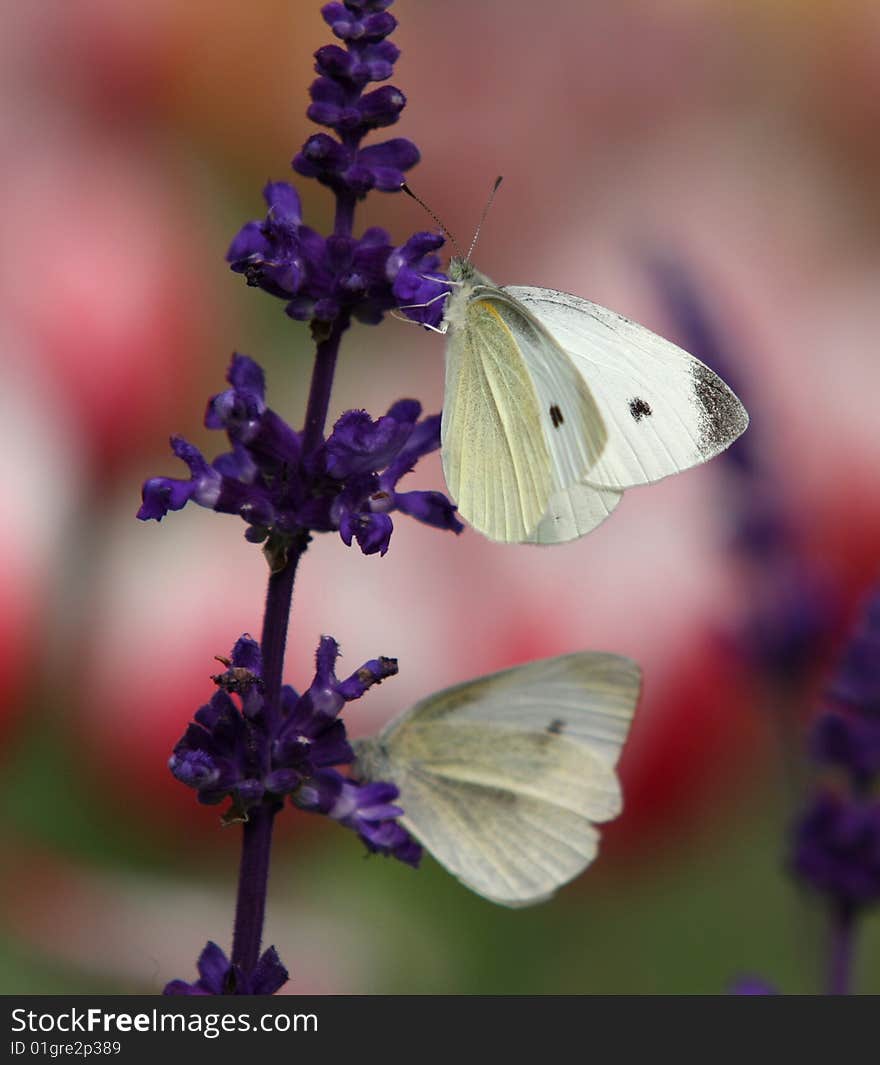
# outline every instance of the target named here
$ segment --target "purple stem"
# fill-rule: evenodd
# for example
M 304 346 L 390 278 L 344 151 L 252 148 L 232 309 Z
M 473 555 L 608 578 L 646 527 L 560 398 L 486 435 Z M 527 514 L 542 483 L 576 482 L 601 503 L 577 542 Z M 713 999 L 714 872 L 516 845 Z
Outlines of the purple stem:
M 318 343 L 306 413 L 303 443 L 303 452 L 307 457 L 322 443 L 340 342 L 343 332 L 347 329 L 349 322 L 346 316 L 340 315 L 333 323 L 327 336 Z
M 244 825 L 233 941 L 232 962 L 247 974 L 252 973 L 260 955 L 267 894 L 273 824 L 277 808 L 261 805 L 253 809 Z M 300 547 L 290 556 L 284 569 L 270 575 L 266 600 L 261 647 L 263 661 L 264 707 L 267 732 L 273 733 L 279 718 L 282 672 L 295 574 L 304 547 Z
M 231 962 L 248 975 L 252 972 L 260 956 L 267 895 L 273 825 L 277 809 L 263 804 L 252 812 L 244 825 Z M 278 724 L 283 667 L 296 569 L 307 543 L 293 545 L 287 563 L 283 569 L 269 576 L 261 642 L 266 728 L 271 736 Z M 323 440 L 340 341 L 349 323 L 347 316 L 340 315 L 332 324 L 328 333 L 317 345 L 305 420 L 303 450 L 308 456 Z M 339 195 L 334 230 L 337 235 L 351 235 L 355 198 Z
M 263 670 L 263 686 L 265 722 L 268 733 L 273 734 L 279 718 L 282 675 L 295 576 L 299 560 L 305 550 L 305 546 L 292 547 L 287 563 L 282 570 L 270 575 L 268 583 L 261 640 L 261 650 Z
M 244 825 L 233 941 L 232 962 L 249 975 L 259 960 L 265 913 L 274 818 L 279 809 L 263 805 L 256 808 Z M 279 723 L 282 676 L 295 576 L 298 563 L 307 546 L 307 541 L 292 546 L 289 558 L 283 569 L 270 575 L 267 592 L 261 642 L 263 671 L 265 724 L 270 737 Z M 326 335 L 318 341 L 306 412 L 303 439 L 303 452 L 307 457 L 319 446 L 323 439 L 341 337 L 349 325 L 348 316 L 340 315 L 335 319 Z M 349 237 L 352 233 L 356 198 L 351 194 L 337 193 L 334 235 Z
M 248 975 L 253 971 L 259 959 L 266 903 L 273 824 L 276 810 L 265 805 L 259 805 L 253 810 L 244 826 L 233 942 L 232 962 Z
M 851 983 L 854 946 L 855 914 L 850 906 L 838 906 L 833 913 L 830 934 L 830 945 L 827 993 L 831 995 L 847 995 L 851 993 Z

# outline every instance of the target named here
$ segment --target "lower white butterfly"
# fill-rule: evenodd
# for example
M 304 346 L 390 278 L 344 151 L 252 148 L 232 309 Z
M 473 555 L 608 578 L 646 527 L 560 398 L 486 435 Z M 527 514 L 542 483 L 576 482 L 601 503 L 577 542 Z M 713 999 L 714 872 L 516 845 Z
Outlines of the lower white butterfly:
M 607 653 L 585 652 L 536 661 L 437 692 L 394 720 L 376 737 L 355 742 L 354 776 L 362 780 L 391 780 L 400 790 L 401 824 L 464 884 L 491 901 L 517 908 L 544 900 L 587 867 L 597 855 L 599 833 L 595 825 L 618 816 L 623 803 L 615 767 L 638 700 L 641 678 L 639 667 L 627 658 Z
M 453 258 L 448 272 L 455 289 L 449 297 L 443 329 L 449 331 L 446 353 L 446 379 L 441 431 L 443 469 L 449 490 L 463 518 L 493 541 L 559 543 L 584 535 L 602 522 L 616 506 L 624 489 L 654 481 L 706 461 L 728 447 L 748 427 L 748 414 L 732 390 L 709 368 L 681 348 L 616 313 L 572 295 L 544 288 L 495 286 L 465 259 Z

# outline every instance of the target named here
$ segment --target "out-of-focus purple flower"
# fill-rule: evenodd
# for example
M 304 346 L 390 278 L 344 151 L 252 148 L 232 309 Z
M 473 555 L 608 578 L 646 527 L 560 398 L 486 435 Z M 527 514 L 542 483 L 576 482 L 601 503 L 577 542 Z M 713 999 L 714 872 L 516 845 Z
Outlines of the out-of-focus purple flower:
M 315 53 L 317 78 L 311 85 L 308 118 L 335 133 L 313 133 L 292 160 L 292 168 L 303 177 L 314 178 L 335 192 L 338 206 L 334 233 L 325 238 L 303 223 L 301 203 L 296 189 L 284 182 L 270 182 L 263 191 L 269 209 L 265 220 L 248 222 L 234 238 L 226 255 L 233 271 L 243 274 L 248 283 L 286 301 L 286 312 L 295 319 L 327 323 L 352 317 L 371 325 L 380 322 L 385 312 L 400 306 L 412 320 L 437 327 L 443 315 L 442 293 L 449 291 L 436 254 L 444 241 L 439 234 L 419 233 L 397 248 L 383 228 L 369 228 L 357 239 L 351 232 L 352 205 L 373 189 L 392 193 L 400 189 L 407 173 L 420 159 L 415 143 L 400 136 L 364 146 L 361 142 L 369 132 L 395 124 L 406 102 L 403 92 L 389 84 L 365 92 L 367 85 L 389 79 L 400 51 L 388 38 L 397 24 L 386 3 L 350 0 L 325 5 L 321 14 L 342 44 L 325 45 Z
M 843 908 L 862 906 L 880 900 L 880 802 L 840 796 L 829 792 L 819 792 L 796 825 L 793 864 L 800 878 Z
M 741 996 L 752 996 L 775 995 L 780 994 L 779 990 L 773 985 L 759 977 L 752 975 L 746 975 L 732 982 L 729 988 L 730 994 Z
M 199 957 L 197 964 L 199 979 L 192 984 L 178 979 L 168 982 L 162 994 L 172 996 L 246 995 L 273 995 L 290 977 L 273 946 L 268 948 L 259 959 L 255 968 L 250 974 L 244 974 L 240 967 L 232 964 L 223 951 L 216 943 L 209 941 Z
M 370 687 L 397 673 L 397 660 L 387 658 L 372 659 L 342 681 L 335 673 L 340 648 L 330 636 L 322 637 L 316 655 L 316 674 L 309 688 L 300 695 L 290 686 L 282 686 L 278 721 L 269 721 L 263 701 L 262 668 L 258 645 L 246 634 L 235 643 L 226 672 L 214 678 L 219 688 L 208 704 L 200 709 L 172 753 L 168 766 L 178 780 L 197 791 L 199 801 L 208 805 L 232 800 L 225 820 L 245 819 L 257 804 L 279 809 L 287 796 L 300 808 L 327 814 L 358 833 L 370 851 L 388 854 L 416 866 L 421 850 L 396 820 L 403 811 L 392 803 L 398 791 L 392 784 L 354 784 L 330 767 L 352 763 L 354 756 L 339 714 L 346 703 L 359 699 Z
M 821 764 L 837 767 L 849 773 L 852 790 L 859 795 L 867 794 L 874 778 L 880 774 L 880 592 L 875 592 L 867 603 L 857 628 L 845 648 L 827 692 L 830 705 L 817 718 L 812 729 L 810 745 L 813 756 Z
M 839 768 L 850 774 L 860 792 L 867 790 L 870 780 L 880 773 L 880 719 L 862 717 L 849 713 L 827 710 L 818 717 L 813 726 L 810 739 L 810 750 L 813 757 L 818 763 Z
M 762 458 L 760 402 L 749 402 L 751 428 L 720 456 L 720 468 L 726 469 L 725 513 L 731 516 L 729 542 L 751 590 L 748 613 L 743 619 L 737 641 L 744 655 L 774 686 L 795 690 L 816 659 L 816 653 L 837 622 L 838 606 L 823 573 L 807 560 L 786 504 L 783 487 L 776 482 Z M 726 337 L 718 327 L 700 287 L 681 265 L 667 256 L 654 256 L 646 260 L 649 272 L 674 321 L 681 344 L 729 383 L 745 399 L 740 373 Z
M 846 650 L 830 689 L 831 698 L 852 711 L 880 721 L 880 592 L 876 592 L 868 603 L 861 622 Z
M 189 480 L 161 477 L 145 481 L 138 518 L 158 520 L 191 501 L 218 512 L 238 514 L 247 524 L 246 539 L 265 544 L 269 560 L 283 560 L 292 543 L 306 543 L 311 533 L 337 531 L 348 546 L 355 540 L 365 554 L 386 553 L 393 527 L 391 513 L 397 510 L 431 526 L 459 533 L 463 527 L 455 515 L 455 507 L 441 492 L 397 492 L 398 482 L 413 469 L 418 459 L 439 447 L 440 415 L 421 418 L 421 406 L 414 400 L 400 400 L 375 422 L 365 411 L 349 411 L 339 418 L 329 438 L 310 455 L 302 455 L 302 437 L 266 406 L 263 371 L 252 359 L 235 354 L 227 377 L 232 387 L 209 401 L 205 424 L 210 428 L 225 430 L 233 449 L 208 463 L 199 450 L 179 437 L 172 440 L 172 449 L 190 468 Z

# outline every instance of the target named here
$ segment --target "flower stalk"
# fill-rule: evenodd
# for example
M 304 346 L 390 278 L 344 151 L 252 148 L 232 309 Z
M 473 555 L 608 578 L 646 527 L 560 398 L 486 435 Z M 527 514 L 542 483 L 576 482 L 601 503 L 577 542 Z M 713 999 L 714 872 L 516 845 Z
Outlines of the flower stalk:
M 440 446 L 440 415 L 423 416 L 419 402 L 403 398 L 376 420 L 361 409 L 345 412 L 326 436 L 326 426 L 341 341 L 353 321 L 375 325 L 398 306 L 416 322 L 438 324 L 447 280 L 437 271 L 442 235 L 418 232 L 396 248 L 384 230 L 374 227 L 355 237 L 356 203 L 372 190 L 398 191 L 420 153 L 411 141 L 399 137 L 362 147 L 366 135 L 396 122 L 407 100 L 401 91 L 390 84 L 366 92 L 368 84 L 390 78 L 399 50 L 388 38 L 396 26 L 389 0 L 348 0 L 323 6 L 322 15 L 339 41 L 315 52 L 317 78 L 310 87 L 309 118 L 337 134 L 313 133 L 292 161 L 294 171 L 331 189 L 336 201 L 333 232 L 325 237 L 305 225 L 298 191 L 285 182 L 270 182 L 263 191 L 268 208 L 265 220 L 248 222 L 233 239 L 227 257 L 233 271 L 282 302 L 288 317 L 309 323 L 316 349 L 303 430 L 294 430 L 267 405 L 264 372 L 254 360 L 236 353 L 227 376 L 230 388 L 210 400 L 204 424 L 226 433 L 231 449 L 210 462 L 182 437 L 172 438 L 172 451 L 189 466 L 189 479 L 157 477 L 145 482 L 139 518 L 158 520 L 192 502 L 216 512 L 238 515 L 246 524 L 246 540 L 262 545 L 270 570 L 260 644 L 246 634 L 238 638 L 210 701 L 198 710 L 169 760 L 171 772 L 206 804 L 229 803 L 222 822 L 242 824 L 242 845 L 231 957 L 210 940 L 198 958 L 196 982 L 171 981 L 166 994 L 272 994 L 287 980 L 287 972 L 272 946 L 261 954 L 274 822 L 286 803 L 330 817 L 357 833 L 367 849 L 416 867 L 422 850 L 399 823 L 398 788 L 387 782 L 358 783 L 336 769 L 355 760 L 339 711 L 398 670 L 395 658 L 377 657 L 340 681 L 335 670 L 340 648 L 330 636 L 320 638 L 313 683 L 301 694 L 281 682 L 298 564 L 315 534 L 332 532 L 367 556 L 387 553 L 396 511 L 438 529 L 461 532 L 453 504 L 439 492 L 397 490 L 419 459 Z

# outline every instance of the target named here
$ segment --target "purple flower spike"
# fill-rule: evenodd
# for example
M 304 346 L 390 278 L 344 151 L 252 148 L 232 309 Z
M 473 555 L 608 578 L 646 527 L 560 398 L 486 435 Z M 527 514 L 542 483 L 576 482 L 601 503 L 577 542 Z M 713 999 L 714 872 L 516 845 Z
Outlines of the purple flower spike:
M 390 79 L 400 50 L 388 39 L 397 22 L 387 10 L 392 1 L 374 5 L 348 0 L 324 6 L 323 17 L 340 43 L 322 46 L 315 54 L 317 77 L 310 87 L 309 119 L 331 131 L 312 134 L 292 160 L 292 170 L 333 190 L 340 207 L 334 236 L 325 239 L 303 224 L 300 199 L 290 184 L 272 181 L 263 192 L 269 209 L 265 220 L 247 222 L 232 241 L 226 256 L 233 271 L 243 274 L 248 283 L 286 301 L 286 311 L 293 319 L 326 323 L 353 317 L 370 325 L 380 322 L 385 312 L 399 307 L 414 321 L 437 327 L 443 315 L 443 299 L 433 299 L 448 290 L 435 253 L 444 242 L 437 234 L 420 234 L 396 249 L 383 229 L 368 230 L 357 240 L 352 234 L 350 216 L 352 205 L 372 190 L 395 193 L 403 185 L 406 173 L 419 162 L 420 152 L 413 142 L 401 136 L 362 146 L 365 135 L 396 123 L 407 101 L 401 89 L 387 84 L 368 90 L 369 84 Z
M 851 710 L 880 721 L 880 593 L 875 593 L 866 606 L 863 618 L 846 651 L 830 690 L 831 697 Z
M 818 794 L 796 827 L 794 866 L 799 876 L 817 890 L 832 898 L 843 910 L 880 900 L 880 802 L 845 799 L 827 792 Z
M 218 995 L 272 995 L 288 981 L 289 975 L 274 947 L 268 948 L 259 959 L 252 973 L 246 975 L 229 960 L 217 944 L 209 941 L 199 957 L 197 964 L 199 979 L 191 984 L 178 979 L 167 983 L 163 995 L 197 996 Z

